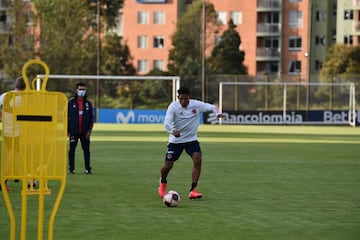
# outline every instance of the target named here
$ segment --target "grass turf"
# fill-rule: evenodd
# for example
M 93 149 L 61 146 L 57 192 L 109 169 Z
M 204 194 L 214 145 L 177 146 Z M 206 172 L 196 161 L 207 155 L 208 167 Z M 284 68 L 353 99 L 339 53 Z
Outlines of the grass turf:
M 347 127 L 275 126 L 200 126 L 199 136 L 203 154 L 203 171 L 197 189 L 204 194 L 204 198 L 194 202 L 186 198 L 191 182 L 191 173 L 192 163 L 189 157 L 184 153 L 168 177 L 168 188 L 178 191 L 182 198 L 178 208 L 166 208 L 157 194 L 159 171 L 163 163 L 167 137 L 161 125 L 125 125 L 97 124 L 93 132 L 91 147 L 93 175 L 83 175 L 84 166 L 80 144 L 78 148 L 76 158 L 76 175 L 68 175 L 66 189 L 55 220 L 54 239 L 98 240 L 139 239 L 200 239 L 287 240 L 314 239 L 321 240 L 360 239 L 360 163 L 358 156 L 360 129 Z M 27 239 L 37 239 L 37 197 L 32 195 L 29 200 Z M 9 220 L 2 194 L 0 200 L 0 239 L 9 239 Z M 20 193 L 21 184 L 9 182 L 13 190 L 10 194 L 19 224 L 21 198 Z M 50 186 L 53 190 L 53 194 L 46 197 L 46 208 L 48 213 L 56 194 L 58 183 L 51 181 Z

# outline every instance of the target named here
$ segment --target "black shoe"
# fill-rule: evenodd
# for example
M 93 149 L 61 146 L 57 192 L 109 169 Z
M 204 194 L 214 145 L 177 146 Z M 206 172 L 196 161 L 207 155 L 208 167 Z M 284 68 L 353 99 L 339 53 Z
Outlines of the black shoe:
M 85 170 L 85 172 L 83 173 L 88 174 L 92 174 L 91 170 Z
M 75 174 L 75 171 L 73 170 L 69 170 L 69 174 Z

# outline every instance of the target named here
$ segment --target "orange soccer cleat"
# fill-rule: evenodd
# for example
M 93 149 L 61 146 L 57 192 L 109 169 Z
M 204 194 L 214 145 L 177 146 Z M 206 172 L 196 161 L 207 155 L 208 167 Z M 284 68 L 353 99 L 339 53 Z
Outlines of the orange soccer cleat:
M 190 191 L 189 195 L 189 199 L 198 199 L 202 198 L 203 195 L 200 193 L 199 193 L 194 189 L 191 191 Z
M 165 196 L 166 192 L 166 183 L 161 183 L 161 179 L 160 178 L 158 190 L 158 193 L 161 199 L 162 198 Z

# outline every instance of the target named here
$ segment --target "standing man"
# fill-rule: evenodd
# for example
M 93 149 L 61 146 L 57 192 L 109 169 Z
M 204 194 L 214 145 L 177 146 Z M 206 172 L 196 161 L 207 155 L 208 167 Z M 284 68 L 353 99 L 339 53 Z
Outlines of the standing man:
M 87 100 L 86 87 L 85 83 L 77 83 L 75 93 L 73 97 L 69 99 L 68 106 L 68 134 L 70 142 L 69 157 L 69 173 L 74 175 L 75 163 L 75 152 L 79 138 L 83 150 L 85 166 L 85 174 L 91 174 L 90 157 L 90 137 L 93 126 L 94 120 L 94 115 L 92 106 L 91 102 Z
M 13 123 L 13 119 L 12 112 L 8 112 L 9 110 L 8 108 L 7 111 L 3 111 L 3 102 L 4 98 L 7 93 L 6 91 L 5 93 L 1 94 L 0 99 L 0 109 L 1 111 L 0 118 L 3 122 L 4 120 L 3 139 L 3 144 L 7 144 L 11 143 L 12 139 L 14 139 L 15 149 L 15 157 L 19 157 L 21 156 L 20 151 L 20 145 L 19 141 L 20 131 L 20 127 L 17 123 Z M 25 81 L 24 81 L 23 77 L 19 77 L 15 79 L 15 87 L 13 91 L 24 91 L 26 87 Z M 17 96 L 9 102 L 9 106 L 19 106 L 21 103 L 21 96 Z M 12 146 L 6 146 L 7 151 L 11 151 Z M 8 191 L 13 190 L 8 186 L 6 186 L 6 187 Z M 0 189 L 1 191 L 1 187 L 0 185 Z M 5 184 L 7 181 L 6 179 Z
M 198 129 L 200 122 L 200 115 L 204 112 L 214 112 L 219 119 L 223 116 L 214 105 L 193 99 L 190 99 L 190 90 L 185 87 L 181 87 L 178 91 L 178 101 L 171 103 L 167 110 L 164 122 L 165 129 L 169 134 L 167 149 L 165 156 L 165 162 L 161 170 L 160 185 L 158 189 L 158 193 L 161 198 L 166 194 L 167 177 L 175 162 L 180 156 L 184 149 L 193 161 L 192 178 L 192 182 L 189 195 L 190 199 L 202 198 L 202 194 L 196 191 L 197 184 L 200 176 L 202 159 L 201 150 L 197 135 Z

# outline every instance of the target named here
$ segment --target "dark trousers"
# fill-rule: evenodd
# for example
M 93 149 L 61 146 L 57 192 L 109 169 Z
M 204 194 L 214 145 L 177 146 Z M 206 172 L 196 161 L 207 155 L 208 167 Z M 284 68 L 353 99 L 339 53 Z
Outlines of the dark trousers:
M 85 169 L 90 171 L 91 170 L 90 163 L 90 138 L 86 138 L 85 134 L 79 133 L 80 134 L 70 135 L 70 140 L 69 159 L 69 170 L 72 171 L 75 169 L 75 152 L 78 142 L 79 138 L 80 139 L 81 145 L 83 150 L 85 166 Z

